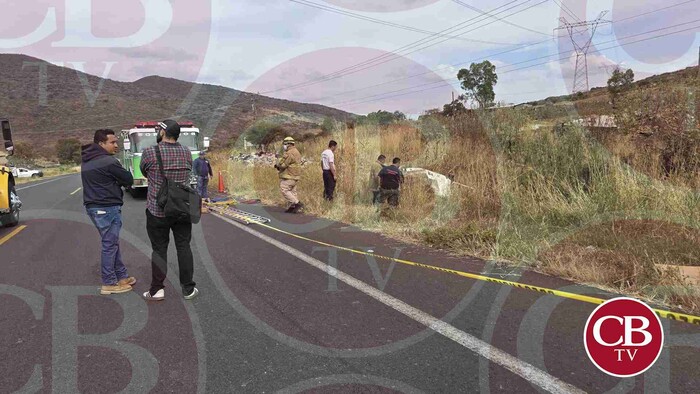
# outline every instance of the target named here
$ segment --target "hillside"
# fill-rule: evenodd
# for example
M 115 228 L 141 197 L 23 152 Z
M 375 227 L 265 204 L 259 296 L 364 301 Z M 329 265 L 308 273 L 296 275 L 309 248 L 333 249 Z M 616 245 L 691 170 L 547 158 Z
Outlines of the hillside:
M 614 111 L 610 102 L 610 98 L 606 87 L 594 87 L 588 92 L 576 94 L 550 97 L 544 99 L 516 105 L 516 107 L 532 108 L 536 117 L 543 120 L 570 116 L 574 114 L 584 117 L 592 115 L 612 115 Z M 685 88 L 696 85 L 698 80 L 698 67 L 690 67 L 680 70 L 651 76 L 634 82 L 630 90 L 631 94 L 644 89 L 652 89 L 659 88 L 670 89 L 680 87 Z
M 218 86 L 191 83 L 174 79 L 152 76 L 133 82 L 120 82 L 89 75 L 70 68 L 56 66 L 42 60 L 23 55 L 0 54 L 0 86 L 4 87 L 0 99 L 0 113 L 12 120 L 17 141 L 31 142 L 43 155 L 51 155 L 56 139 L 74 137 L 87 142 L 95 129 L 108 127 L 116 130 L 127 127 L 136 121 L 170 118 L 193 120 L 211 139 L 213 147 L 230 145 L 252 124 L 258 120 L 271 119 L 287 133 L 299 136 L 312 131 L 327 117 L 340 121 L 356 116 L 349 113 L 320 105 L 306 104 L 260 96 Z M 28 67 L 28 63 L 41 63 L 47 65 L 46 82 L 42 88 L 39 68 L 35 65 Z

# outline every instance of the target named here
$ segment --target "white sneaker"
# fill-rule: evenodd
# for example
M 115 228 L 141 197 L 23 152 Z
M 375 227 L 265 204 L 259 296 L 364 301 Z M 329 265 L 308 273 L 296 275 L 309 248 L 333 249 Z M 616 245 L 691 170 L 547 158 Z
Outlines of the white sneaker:
M 183 297 L 187 300 L 191 300 L 198 296 L 199 294 L 199 290 L 195 287 L 192 292 L 188 295 L 186 295 Z
M 160 289 L 153 295 L 150 294 L 150 291 L 144 292 L 143 296 L 146 300 L 155 301 L 160 301 L 164 300 L 165 296 L 164 295 L 164 289 Z

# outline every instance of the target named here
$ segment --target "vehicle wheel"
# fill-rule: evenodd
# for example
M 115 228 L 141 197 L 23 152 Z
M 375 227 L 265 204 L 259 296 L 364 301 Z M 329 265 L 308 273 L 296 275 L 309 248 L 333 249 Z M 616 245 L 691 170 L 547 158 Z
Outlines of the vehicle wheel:
M 33 174 L 32 173 L 31 178 L 36 178 L 39 176 L 37 174 Z
M 20 210 L 18 209 L 11 209 L 11 212 L 8 214 L 3 216 L 2 220 L 2 224 L 7 227 L 12 227 L 16 226 L 19 222 Z M 9 193 L 12 201 L 12 195 L 16 196 L 16 192 L 14 186 L 9 186 Z

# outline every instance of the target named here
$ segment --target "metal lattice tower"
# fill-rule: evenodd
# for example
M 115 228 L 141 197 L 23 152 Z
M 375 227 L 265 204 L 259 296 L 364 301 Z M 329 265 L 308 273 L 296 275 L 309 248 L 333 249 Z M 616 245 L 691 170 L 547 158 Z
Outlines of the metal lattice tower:
M 597 29 L 602 24 L 612 23 L 611 21 L 602 19 L 609 11 L 603 11 L 595 20 L 589 21 L 583 21 L 572 23 L 568 22 L 563 16 L 560 19 L 562 26 L 554 30 L 566 30 L 568 32 L 576 54 L 576 60 L 573 89 L 573 93 L 582 92 L 587 92 L 589 89 L 589 83 L 587 59 L 587 54 L 591 45 Z M 583 35 L 583 39 L 577 39 L 577 36 L 590 30 L 590 36 Z

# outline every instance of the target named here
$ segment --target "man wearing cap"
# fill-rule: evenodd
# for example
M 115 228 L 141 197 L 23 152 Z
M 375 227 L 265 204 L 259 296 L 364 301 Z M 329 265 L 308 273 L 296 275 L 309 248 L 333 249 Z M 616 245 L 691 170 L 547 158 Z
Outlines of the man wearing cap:
M 184 298 L 188 300 L 195 298 L 199 293 L 193 280 L 193 256 L 190 245 L 191 240 L 192 226 L 190 222 L 180 221 L 172 217 L 166 217 L 163 210 L 156 202 L 158 193 L 165 184 L 157 158 L 156 147 L 158 147 L 162 159 L 163 171 L 169 182 L 184 183 L 188 181 L 192 168 L 192 158 L 190 150 L 177 142 L 180 134 L 180 125 L 173 120 L 165 120 L 156 127 L 157 139 L 157 144 L 144 150 L 140 167 L 141 171 L 148 179 L 147 207 L 146 211 L 147 221 L 147 232 L 152 245 L 152 279 L 150 290 L 142 295 L 148 300 L 159 301 L 165 299 L 164 288 L 164 283 L 167 273 L 167 254 L 171 230 L 174 237 L 177 253 L 181 287 Z
M 286 137 L 283 142 L 283 146 L 284 154 L 275 166 L 279 173 L 281 193 L 289 204 L 288 209 L 284 212 L 289 213 L 297 213 L 304 205 L 299 201 L 296 188 L 297 184 L 301 177 L 301 154 L 295 146 L 295 140 L 291 137 Z

